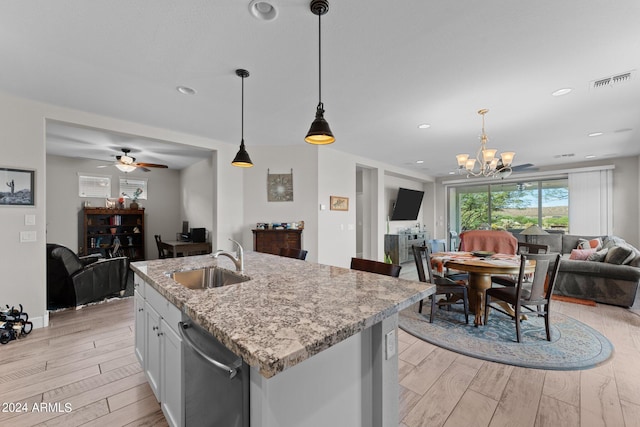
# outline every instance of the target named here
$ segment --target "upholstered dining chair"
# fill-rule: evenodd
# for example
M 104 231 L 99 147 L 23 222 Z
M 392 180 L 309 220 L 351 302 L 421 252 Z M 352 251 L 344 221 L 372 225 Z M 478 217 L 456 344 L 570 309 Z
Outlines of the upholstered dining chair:
M 532 283 L 525 283 L 525 265 L 528 257 L 520 254 L 520 268 L 518 278 L 514 286 L 509 286 L 489 288 L 485 292 L 485 325 L 489 320 L 489 310 L 494 309 L 512 317 L 515 321 L 517 342 L 521 342 L 521 314 L 534 314 L 544 317 L 547 341 L 551 341 L 550 326 L 550 303 L 561 262 L 561 255 L 557 254 L 555 259 L 555 263 L 551 264 L 550 259 L 537 259 Z M 510 313 L 499 306 L 492 304 L 493 299 L 503 301 L 513 306 L 514 312 Z M 550 276 L 548 273 L 550 264 L 553 265 Z M 545 291 L 545 283 L 547 283 L 547 288 Z
M 282 256 L 301 260 L 305 260 L 307 255 L 308 251 L 306 250 L 291 248 L 280 248 L 279 255 Z
M 161 244 L 162 243 L 161 239 L 161 235 L 154 235 L 158 251 L 159 258 L 161 259 L 165 259 L 166 257 L 166 253 L 164 250 L 164 249 Z
M 465 319 L 466 323 L 469 323 L 468 291 L 466 284 L 455 281 L 446 277 L 435 275 L 431 266 L 431 260 L 429 246 L 413 246 L 412 248 L 419 280 L 423 282 L 429 282 L 436 285 L 436 290 L 434 294 L 430 296 L 431 302 L 430 323 L 433 323 L 436 304 L 441 305 L 447 305 L 449 309 L 451 304 L 459 304 L 458 299 L 454 300 L 452 296 L 457 294 L 462 295 L 462 303 L 464 307 Z M 436 302 L 436 295 L 446 295 L 447 299 Z M 421 299 L 419 306 L 419 312 L 422 313 L 423 303 Z M 425 273 L 425 263 L 428 276 Z
M 353 257 L 351 260 L 351 269 L 356 270 L 380 274 L 389 276 L 394 277 L 399 277 L 401 266 L 396 264 L 390 264 L 377 261 L 358 258 Z

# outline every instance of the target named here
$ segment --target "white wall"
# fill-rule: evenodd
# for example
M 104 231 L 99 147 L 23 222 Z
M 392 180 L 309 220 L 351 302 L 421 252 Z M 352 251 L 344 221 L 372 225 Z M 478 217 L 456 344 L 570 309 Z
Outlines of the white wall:
M 257 223 L 275 223 L 304 221 L 305 227 L 302 233 L 302 248 L 308 251 L 307 260 L 317 262 L 318 258 L 318 222 L 317 189 L 318 171 L 317 148 L 305 143 L 296 146 L 262 147 L 254 146 L 248 150 L 255 166 L 244 170 L 244 218 L 243 239 L 246 249 L 253 249 L 253 235 L 251 230 L 255 228 Z M 289 174 L 293 169 L 293 202 L 268 202 L 267 197 L 267 176 L 268 170 L 273 174 Z
M 356 180 L 356 164 L 352 156 L 340 152 L 328 147 L 318 147 L 318 184 L 317 205 L 324 204 L 327 209 L 319 211 L 318 220 L 318 228 L 321 232 L 318 237 L 318 251 L 320 263 L 344 267 L 350 267 L 351 257 L 356 256 L 356 234 L 355 230 L 356 218 L 355 210 Z M 349 211 L 330 210 L 330 196 L 349 197 Z
M 180 181 L 181 187 L 179 197 L 175 200 L 179 200 L 180 212 L 180 222 L 175 225 L 175 231 L 181 231 L 181 227 L 182 221 L 189 221 L 189 228 L 206 228 L 209 241 L 214 234 L 215 224 L 215 214 L 214 203 L 216 178 L 215 157 L 212 152 L 209 157 L 202 160 L 184 169 L 180 173 Z
M 229 164 L 238 149 L 236 145 L 178 132 L 36 102 L 0 93 L 0 146 L 2 154 L 1 166 L 35 170 L 35 207 L 0 207 L 0 238 L 3 244 L 0 248 L 0 267 L 3 272 L 3 279 L 0 283 L 0 292 L 3 304 L 15 305 L 21 303 L 37 327 L 48 323 L 46 308 L 46 261 L 45 256 L 46 188 L 45 121 L 49 119 L 168 141 L 178 141 L 184 144 L 216 150 L 216 182 L 220 183 L 221 189 L 216 191 L 213 203 L 217 213 L 217 232 L 213 237 L 214 247 L 231 236 L 240 235 L 243 227 L 242 184 L 242 172 Z M 19 232 L 24 230 L 36 231 L 37 242 L 19 243 Z M 36 215 L 36 226 L 25 226 L 25 214 Z
M 180 175 L 178 171 L 167 169 L 153 169 L 149 172 L 136 171 L 126 174 L 113 167 L 97 169 L 97 166 L 103 166 L 104 162 L 92 160 L 46 155 L 46 178 L 47 204 L 46 208 L 47 228 L 46 242 L 62 244 L 77 253 L 82 245 L 81 214 L 83 204 L 86 200 L 94 207 L 105 207 L 105 198 L 81 198 L 78 194 L 78 173 L 107 176 L 111 176 L 111 197 L 119 197 L 119 179 L 127 177 L 147 179 L 147 200 L 139 200 L 139 205 L 145 208 L 145 259 L 156 259 L 158 255 L 153 234 L 161 234 L 164 240 L 174 240 L 176 231 L 180 231 L 179 203 L 174 202 L 180 198 Z

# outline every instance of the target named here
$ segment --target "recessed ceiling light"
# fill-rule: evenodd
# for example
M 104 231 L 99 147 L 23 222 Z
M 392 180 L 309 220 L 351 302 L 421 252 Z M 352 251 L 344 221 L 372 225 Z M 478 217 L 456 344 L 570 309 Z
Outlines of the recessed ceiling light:
M 177 86 L 176 89 L 179 92 L 186 95 L 192 95 L 196 94 L 196 91 L 192 88 L 185 86 Z
M 274 20 L 278 17 L 278 12 L 274 5 L 266 1 L 262 0 L 252 0 L 249 5 L 249 9 L 251 14 L 256 18 L 261 20 L 270 21 Z
M 418 128 L 422 129 L 426 129 L 431 127 L 431 125 L 430 124 L 422 123 L 424 124 L 420 124 L 419 123 Z
M 416 164 L 422 164 L 425 162 L 422 160 L 418 160 L 417 159 Z
M 601 132 L 594 132 L 587 135 L 590 137 L 595 137 L 603 135 L 603 133 Z
M 562 88 L 557 90 L 552 93 L 552 96 L 556 97 L 565 95 L 571 92 L 572 90 L 572 88 Z
M 585 159 L 592 159 L 598 157 L 595 155 L 587 155 L 586 154 Z

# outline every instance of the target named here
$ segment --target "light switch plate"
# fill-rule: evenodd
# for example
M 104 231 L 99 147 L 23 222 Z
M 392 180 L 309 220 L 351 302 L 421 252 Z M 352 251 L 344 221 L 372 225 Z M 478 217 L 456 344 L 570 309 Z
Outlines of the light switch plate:
M 396 352 L 396 341 L 395 330 L 392 330 L 385 334 L 385 359 L 387 360 L 395 356 Z
M 33 214 L 26 214 L 25 217 L 25 225 L 35 225 L 36 223 L 35 215 Z
M 36 240 L 36 231 L 21 231 L 20 234 L 20 242 L 35 242 Z

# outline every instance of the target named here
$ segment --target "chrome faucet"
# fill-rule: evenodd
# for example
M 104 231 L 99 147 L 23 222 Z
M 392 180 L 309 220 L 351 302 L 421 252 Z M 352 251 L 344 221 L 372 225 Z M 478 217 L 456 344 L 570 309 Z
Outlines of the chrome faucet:
M 228 239 L 237 245 L 237 253 L 235 254 L 231 252 L 220 250 L 215 251 L 211 256 L 215 259 L 217 259 L 219 255 L 223 255 L 229 258 L 233 261 L 237 271 L 242 272 L 244 271 L 243 254 L 243 249 L 239 242 L 238 242 L 230 238 Z

